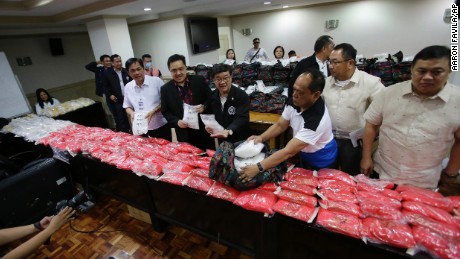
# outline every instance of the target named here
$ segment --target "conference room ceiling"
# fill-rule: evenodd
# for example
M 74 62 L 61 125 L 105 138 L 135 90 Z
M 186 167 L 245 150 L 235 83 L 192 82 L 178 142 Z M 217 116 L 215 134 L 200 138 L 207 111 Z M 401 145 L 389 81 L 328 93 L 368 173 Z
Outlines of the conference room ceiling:
M 105 17 L 121 17 L 126 18 L 129 25 L 148 21 L 164 19 L 186 15 L 221 16 L 231 16 L 252 13 L 273 11 L 285 8 L 296 8 L 306 6 L 312 6 L 342 2 L 349 2 L 354 0 L 274 0 L 265 5 L 263 0 L 0 0 L 0 33 L 5 34 L 18 34 L 22 32 L 26 34 L 51 32 L 80 31 L 86 31 L 86 22 Z M 144 8 L 152 8 L 145 12 Z

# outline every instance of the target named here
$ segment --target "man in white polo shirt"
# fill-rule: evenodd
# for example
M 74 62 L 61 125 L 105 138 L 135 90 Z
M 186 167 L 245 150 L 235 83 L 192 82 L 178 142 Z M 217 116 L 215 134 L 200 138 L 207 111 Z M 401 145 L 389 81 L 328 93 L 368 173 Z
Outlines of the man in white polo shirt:
M 171 138 L 171 132 L 169 127 L 167 127 L 167 121 L 163 116 L 161 112 L 161 96 L 160 92 L 161 86 L 165 83 L 158 77 L 153 77 L 144 74 L 144 67 L 141 59 L 131 58 L 126 61 L 125 66 L 133 80 L 126 84 L 125 89 L 125 93 L 123 107 L 125 108 L 131 123 L 134 117 L 134 112 L 145 112 L 148 123 L 148 131 L 147 135 L 154 137 L 170 140 Z
M 411 69 L 412 79 L 389 87 L 380 92 L 369 107 L 364 116 L 366 123 L 363 141 L 363 151 L 361 165 L 364 174 L 371 174 L 373 169 L 379 174 L 379 178 L 390 180 L 398 184 L 409 184 L 432 189 L 437 188 L 440 177 L 443 182 L 454 182 L 460 172 L 460 88 L 447 82 L 450 72 L 450 50 L 443 46 L 431 46 L 423 49 L 414 57 Z M 379 145 L 372 162 L 372 143 L 379 132 Z M 443 171 L 441 165 L 442 161 L 448 152 L 451 147 L 449 163 Z
M 248 140 L 254 140 L 255 143 L 259 143 L 275 137 L 281 134 L 291 126 L 293 130 L 293 137 L 284 148 L 276 152 L 255 165 L 251 165 L 244 167 L 240 173 L 240 179 L 244 182 L 249 181 L 259 173 L 276 166 L 286 160 L 300 152 L 302 167 L 309 169 L 335 168 L 337 153 L 337 146 L 332 133 L 331 121 L 326 107 L 321 95 L 325 82 L 323 74 L 317 70 L 313 69 L 301 74 L 294 83 L 293 98 L 289 99 L 278 122 L 273 125 L 260 135 L 248 137 Z

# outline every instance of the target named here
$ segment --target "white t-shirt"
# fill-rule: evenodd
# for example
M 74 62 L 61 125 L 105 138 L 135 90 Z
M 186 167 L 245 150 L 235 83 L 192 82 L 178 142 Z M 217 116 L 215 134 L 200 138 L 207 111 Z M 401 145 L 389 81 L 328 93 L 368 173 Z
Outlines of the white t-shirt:
M 333 140 L 331 121 L 329 114 L 322 98 L 319 98 L 308 110 L 301 112 L 294 107 L 290 101 L 285 107 L 282 114 L 283 119 L 288 120 L 293 130 L 293 136 L 309 145 L 301 151 L 307 153 L 313 153 L 322 149 Z
M 55 106 L 56 105 L 60 104 L 60 103 L 57 99 L 53 98 L 52 97 L 53 101 L 53 104 L 52 104 L 49 102 L 44 102 L 43 105 L 44 103 L 44 108 L 42 109 L 39 104 L 40 103 L 36 103 L 36 105 L 35 106 L 37 115 L 41 115 L 45 114 L 43 112 L 44 109 Z
M 263 61 L 268 61 L 269 59 L 269 58 L 265 49 L 261 48 L 259 48 L 260 50 L 254 48 L 250 48 L 252 49 L 249 49 L 244 59 L 244 61 L 250 62 Z M 253 58 L 254 54 L 256 56 Z M 256 54 L 257 52 L 257 56 Z

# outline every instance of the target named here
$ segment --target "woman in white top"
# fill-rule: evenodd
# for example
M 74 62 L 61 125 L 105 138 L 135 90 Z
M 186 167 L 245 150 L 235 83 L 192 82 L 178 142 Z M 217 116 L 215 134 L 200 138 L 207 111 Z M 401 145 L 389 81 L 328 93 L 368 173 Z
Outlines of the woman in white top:
M 36 91 L 37 102 L 35 106 L 37 115 L 43 115 L 43 109 L 54 106 L 60 104 L 60 102 L 56 99 L 50 96 L 48 92 L 44 89 L 42 88 L 40 88 L 36 90 Z
M 273 52 L 273 56 L 274 55 L 276 60 L 284 59 L 285 51 L 283 47 L 281 46 L 276 46 Z

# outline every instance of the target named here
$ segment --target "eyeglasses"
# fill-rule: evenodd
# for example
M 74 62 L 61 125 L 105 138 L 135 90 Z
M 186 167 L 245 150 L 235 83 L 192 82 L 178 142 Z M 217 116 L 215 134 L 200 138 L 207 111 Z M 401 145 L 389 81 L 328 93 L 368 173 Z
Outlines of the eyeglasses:
M 336 60 L 332 60 L 330 61 L 330 65 L 336 66 L 337 65 L 341 63 L 349 61 L 351 59 L 347 59 L 345 60 L 340 61 Z
M 224 82 L 228 82 L 231 78 L 232 77 L 226 77 L 222 78 L 215 78 L 214 81 L 216 83 Z

